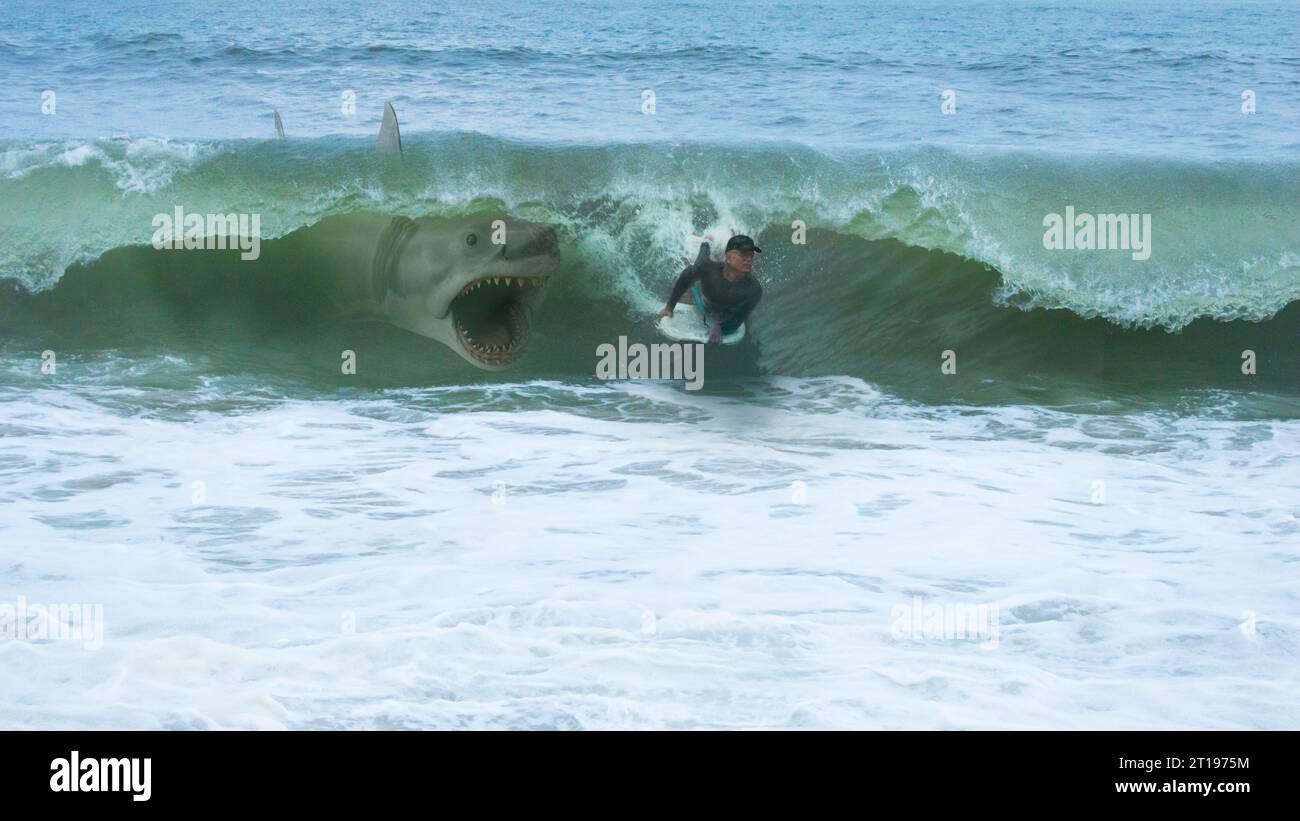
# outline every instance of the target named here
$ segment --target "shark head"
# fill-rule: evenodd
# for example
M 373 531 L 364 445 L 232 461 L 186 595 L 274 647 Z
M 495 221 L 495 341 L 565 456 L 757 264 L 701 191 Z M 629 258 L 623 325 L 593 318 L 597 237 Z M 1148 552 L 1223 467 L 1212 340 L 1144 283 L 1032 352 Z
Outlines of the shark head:
M 391 323 L 442 342 L 478 368 L 497 371 L 514 365 L 524 353 L 529 342 L 531 314 L 550 278 L 558 272 L 560 259 L 556 231 L 550 226 L 522 220 L 487 217 L 393 219 L 378 243 L 373 274 L 373 296 Z

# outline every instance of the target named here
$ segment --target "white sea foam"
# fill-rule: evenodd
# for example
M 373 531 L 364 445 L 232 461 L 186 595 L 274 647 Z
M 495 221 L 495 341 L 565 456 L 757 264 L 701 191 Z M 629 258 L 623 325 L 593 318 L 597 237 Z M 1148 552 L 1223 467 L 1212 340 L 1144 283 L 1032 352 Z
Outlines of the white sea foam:
M 104 605 L 104 647 L 92 653 L 67 643 L 0 642 L 0 725 L 11 727 L 1059 727 L 1222 728 L 1297 727 L 1294 548 L 1300 529 L 1300 422 L 1231 422 L 1157 415 L 1097 416 L 1025 408 L 936 410 L 897 402 L 854 379 L 777 380 L 745 396 L 694 395 L 666 385 L 519 385 L 395 392 L 369 400 L 256 402 L 239 411 L 221 403 L 177 417 L 141 394 L 106 392 L 95 402 L 58 390 L 3 394 L 1 471 L 3 596 Z M 930 633 L 898 638 L 894 610 L 919 598 L 938 607 L 987 606 L 999 613 L 997 646 Z
M 213 144 L 179 141 L 161 138 L 122 138 L 107 140 L 65 140 L 10 146 L 0 152 L 0 169 L 8 179 L 20 179 L 44 168 L 56 167 L 77 168 L 93 162 L 103 167 L 112 177 L 117 188 L 125 193 L 148 194 L 170 185 L 177 174 L 213 152 Z

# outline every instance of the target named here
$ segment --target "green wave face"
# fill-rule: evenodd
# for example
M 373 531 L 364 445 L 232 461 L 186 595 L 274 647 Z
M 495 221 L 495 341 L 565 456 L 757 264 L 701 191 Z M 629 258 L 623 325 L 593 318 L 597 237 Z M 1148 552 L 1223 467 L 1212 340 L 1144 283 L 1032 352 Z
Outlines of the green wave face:
M 5 337 L 14 345 L 54 336 L 93 345 L 178 345 L 209 333 L 240 343 L 235 363 L 314 374 L 338 355 L 322 339 L 342 344 L 359 334 L 385 351 L 385 369 L 370 374 L 377 384 L 485 379 L 399 330 L 359 326 L 321 292 L 319 272 L 311 270 L 312 226 L 334 214 L 504 215 L 552 224 L 560 231 L 563 276 L 536 316 L 537 338 L 512 378 L 591 374 L 595 346 L 623 335 L 652 340 L 649 318 L 699 238 L 750 232 L 765 250 L 756 271 L 767 287 L 747 351 L 715 355 L 714 374 L 845 374 L 893 384 L 926 399 L 1070 401 L 1130 390 L 1136 394 L 1201 385 L 1241 387 L 1241 351 L 1255 350 L 1262 364 L 1250 386 L 1292 397 L 1299 383 L 1294 351 L 1300 290 L 1300 164 L 1205 165 L 1138 159 L 1077 161 L 1063 156 L 891 149 L 834 157 L 789 144 L 766 149 L 700 145 L 538 146 L 462 135 L 408 139 L 402 163 L 376 157 L 369 142 L 336 139 L 195 144 L 153 140 L 10 144 L 0 154 L 0 272 L 13 282 L 3 301 Z M 257 213 L 264 239 L 262 258 L 250 264 L 222 251 L 157 252 L 148 247 L 155 216 L 179 206 L 192 213 Z M 1044 247 L 1045 216 L 1074 212 L 1151 214 L 1150 258 L 1136 261 L 1128 250 L 1050 250 Z M 955 351 L 959 373 L 942 379 L 940 353 Z M 269 339 L 279 353 L 258 358 L 256 341 Z

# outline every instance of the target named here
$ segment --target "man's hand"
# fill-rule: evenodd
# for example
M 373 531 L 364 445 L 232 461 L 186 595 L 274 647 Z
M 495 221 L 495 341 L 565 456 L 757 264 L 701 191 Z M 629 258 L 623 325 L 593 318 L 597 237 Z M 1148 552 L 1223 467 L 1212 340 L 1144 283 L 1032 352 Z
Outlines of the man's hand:
M 720 323 L 714 323 L 709 327 L 708 340 L 711 343 L 721 343 L 722 335 L 720 325 Z
M 673 306 L 667 306 L 660 311 L 657 315 L 658 318 L 664 318 L 671 317 L 673 313 Z

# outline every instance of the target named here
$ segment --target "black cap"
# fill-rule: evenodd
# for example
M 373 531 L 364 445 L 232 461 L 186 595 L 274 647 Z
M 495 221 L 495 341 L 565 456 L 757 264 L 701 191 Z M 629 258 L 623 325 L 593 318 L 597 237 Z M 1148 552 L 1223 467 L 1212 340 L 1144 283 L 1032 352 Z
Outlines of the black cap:
M 761 249 L 757 247 L 749 236 L 743 235 L 735 235 L 728 242 L 725 249 L 728 252 L 735 250 L 738 251 L 753 251 L 761 254 Z

